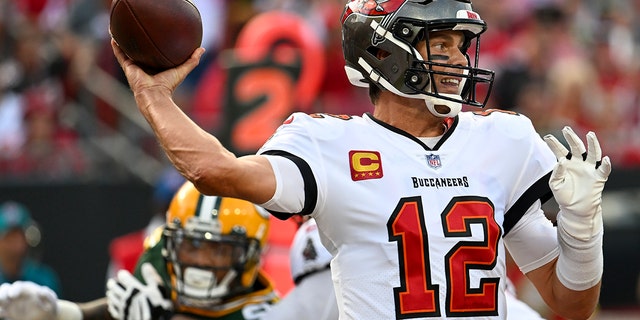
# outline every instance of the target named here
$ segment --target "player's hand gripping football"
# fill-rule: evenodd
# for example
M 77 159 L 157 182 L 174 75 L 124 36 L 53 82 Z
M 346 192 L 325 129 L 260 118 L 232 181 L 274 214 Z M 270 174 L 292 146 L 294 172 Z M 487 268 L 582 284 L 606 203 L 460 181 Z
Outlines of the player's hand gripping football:
M 575 239 L 587 241 L 602 230 L 602 218 L 601 199 L 604 185 L 611 171 L 611 165 L 609 157 L 603 157 L 600 145 L 595 133 L 590 132 L 586 135 L 588 150 L 582 141 L 570 127 L 564 127 L 562 131 L 563 135 L 570 147 L 570 151 L 552 135 L 546 135 L 544 139 L 555 155 L 558 160 L 550 179 L 549 184 L 560 209 L 558 216 L 558 226 Z
M 46 286 L 42 286 L 28 281 L 17 281 L 13 283 L 5 283 L 0 286 L 0 317 L 9 320 L 42 320 L 55 319 L 57 312 L 57 297 L 56 293 Z
M 151 264 L 146 263 L 141 266 L 141 273 L 146 284 L 142 283 L 126 270 L 120 270 L 115 278 L 108 279 L 106 296 L 107 296 L 109 313 L 116 319 L 129 320 L 140 320 L 163 319 L 164 314 L 172 310 L 173 306 L 172 301 L 163 295 L 162 288 L 162 280 Z
M 205 52 L 204 48 L 200 48 L 196 49 L 190 58 L 181 65 L 164 71 L 154 75 L 150 75 L 146 73 L 129 58 L 126 55 L 113 39 L 111 41 L 112 49 L 117 60 L 124 72 L 128 80 L 129 85 L 134 94 L 139 93 L 147 89 L 162 90 L 166 90 L 168 94 L 172 94 L 175 90 L 183 81 L 186 77 L 199 63 L 201 57 Z

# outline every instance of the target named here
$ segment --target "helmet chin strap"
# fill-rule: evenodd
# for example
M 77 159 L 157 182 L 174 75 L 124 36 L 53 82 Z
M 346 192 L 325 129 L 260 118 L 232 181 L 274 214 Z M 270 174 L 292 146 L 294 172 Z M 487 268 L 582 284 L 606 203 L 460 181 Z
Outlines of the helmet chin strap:
M 462 103 L 427 95 L 423 95 L 426 104 L 429 111 L 436 116 L 445 118 L 448 117 L 454 117 L 461 111 L 462 107 Z M 438 93 L 438 95 L 461 101 L 462 99 L 461 95 L 462 89 L 466 83 L 466 78 L 462 79 L 458 87 L 458 93 L 456 94 Z M 441 113 L 436 109 L 436 105 L 441 105 L 446 107 L 450 110 L 446 113 Z M 434 78 L 430 76 L 431 80 L 428 86 L 428 92 L 433 93 Z M 418 59 L 424 61 L 424 59 L 418 52 L 417 55 Z M 468 71 L 464 69 L 463 74 L 467 76 Z
M 462 107 L 462 103 L 448 100 L 426 95 L 422 95 L 429 111 L 436 116 L 445 118 L 448 117 L 454 117 L 461 111 Z M 453 94 L 439 93 L 440 96 L 448 97 L 453 99 L 462 100 L 461 95 L 459 94 Z M 436 107 L 437 105 L 441 105 L 447 107 L 450 111 L 446 113 L 442 113 L 438 111 Z M 462 79 L 461 83 L 459 87 L 463 89 L 466 79 Z M 430 82 L 428 91 L 430 92 L 432 91 Z
M 428 96 L 424 99 L 426 105 L 429 111 L 435 116 L 444 118 L 449 117 L 454 117 L 460 112 L 462 108 L 462 104 L 460 103 Z M 447 107 L 450 112 L 442 113 L 437 110 L 436 105 L 442 105 Z M 449 96 L 453 98 L 460 98 L 460 95 L 446 94 L 440 94 L 444 96 Z

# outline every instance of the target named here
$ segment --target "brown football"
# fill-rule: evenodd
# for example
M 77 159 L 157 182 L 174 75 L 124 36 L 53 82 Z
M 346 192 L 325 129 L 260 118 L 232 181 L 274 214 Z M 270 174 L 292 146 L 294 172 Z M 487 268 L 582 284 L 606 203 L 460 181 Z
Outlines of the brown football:
M 194 4 L 188 0 L 113 0 L 111 5 L 110 22 L 110 33 L 112 37 L 127 56 L 148 72 L 154 73 L 174 67 L 183 63 L 190 57 L 194 50 L 200 46 L 202 41 L 202 23 L 200 13 Z

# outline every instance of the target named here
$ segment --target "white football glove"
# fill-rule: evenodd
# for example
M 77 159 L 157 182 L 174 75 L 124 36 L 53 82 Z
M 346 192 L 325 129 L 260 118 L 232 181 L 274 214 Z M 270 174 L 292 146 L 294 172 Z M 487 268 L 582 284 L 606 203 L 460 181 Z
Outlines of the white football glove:
M 55 292 L 49 288 L 29 281 L 17 281 L 11 284 L 7 283 L 0 285 L 0 317 L 9 320 L 47 320 L 56 319 L 57 313 L 57 296 Z
M 161 289 L 163 284 L 162 280 L 153 266 L 149 263 L 144 263 L 141 267 L 141 273 L 144 280 L 145 284 L 136 279 L 132 274 L 125 270 L 119 270 L 115 278 L 108 279 L 107 286 L 108 310 L 113 318 L 125 320 L 148 320 L 162 318 L 163 314 L 172 310 L 173 304 L 171 300 L 163 296 Z
M 586 136 L 589 150 L 585 149 L 584 143 L 569 126 L 563 128 L 562 132 L 570 147 L 570 151 L 565 147 L 552 135 L 546 135 L 544 139 L 555 155 L 558 160 L 550 179 L 549 184 L 560 209 L 558 216 L 558 227 L 574 238 L 582 241 L 586 241 L 599 234 L 603 227 L 602 218 L 601 199 L 604 186 L 611 171 L 611 165 L 609 157 L 603 157 L 600 145 L 595 133 L 589 132 Z

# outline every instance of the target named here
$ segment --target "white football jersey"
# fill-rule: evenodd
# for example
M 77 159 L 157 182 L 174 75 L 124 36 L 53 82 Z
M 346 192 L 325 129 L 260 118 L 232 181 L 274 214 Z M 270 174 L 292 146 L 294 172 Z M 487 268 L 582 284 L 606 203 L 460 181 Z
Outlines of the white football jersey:
M 557 160 L 525 116 L 497 110 L 485 110 L 477 113 L 463 112 L 456 117 L 441 140 L 432 148 L 405 132 L 381 122 L 366 114 L 361 117 L 294 113 L 257 153 L 290 159 L 299 168 L 304 184 L 304 207 L 301 212 L 285 213 L 271 212 L 278 217 L 286 218 L 288 214 L 309 214 L 316 219 L 322 242 L 333 256 L 331 267 L 341 319 L 427 319 L 438 317 L 469 319 L 504 319 L 506 315 L 504 287 L 506 276 L 503 238 L 535 201 L 551 197 L 547 179 Z M 294 193 L 280 190 L 269 203 L 277 203 Z M 278 185 L 291 185 L 282 182 L 292 178 L 290 174 L 277 174 Z

